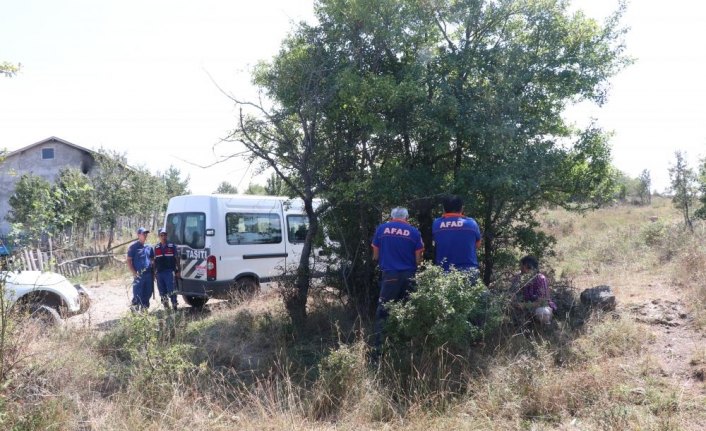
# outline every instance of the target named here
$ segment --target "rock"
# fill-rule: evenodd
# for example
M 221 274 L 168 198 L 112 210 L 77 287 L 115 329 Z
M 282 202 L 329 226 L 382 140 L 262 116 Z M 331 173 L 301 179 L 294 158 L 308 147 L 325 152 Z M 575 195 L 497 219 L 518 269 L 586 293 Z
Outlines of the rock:
M 580 300 L 582 304 L 588 307 L 600 309 L 604 311 L 611 311 L 616 309 L 616 299 L 610 287 L 606 285 L 602 285 L 586 289 L 580 294 Z

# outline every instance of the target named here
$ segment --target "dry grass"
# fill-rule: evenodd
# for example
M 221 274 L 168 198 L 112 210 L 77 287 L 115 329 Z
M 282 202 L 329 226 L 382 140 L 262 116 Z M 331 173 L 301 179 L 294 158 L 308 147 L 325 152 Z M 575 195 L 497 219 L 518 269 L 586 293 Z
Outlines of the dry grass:
M 226 304 L 207 314 L 173 320 L 159 319 L 141 329 L 154 335 L 141 352 L 175 365 L 172 372 L 165 372 L 127 350 L 133 327 L 121 327 L 101 338 L 84 330 L 66 329 L 43 335 L 36 332 L 28 341 L 31 354 L 15 371 L 0 398 L 0 429 L 167 430 L 276 430 L 287 429 L 320 430 L 516 430 L 520 429 L 643 430 L 700 430 L 706 407 L 703 395 L 685 390 L 663 373 L 659 359 L 650 354 L 655 337 L 649 327 L 633 320 L 622 304 L 647 300 L 654 295 L 689 298 L 692 314 L 703 319 L 706 297 L 706 257 L 703 224 L 691 235 L 678 228 L 678 217 L 666 200 L 656 200 L 652 208 L 616 207 L 581 216 L 553 210 L 542 214 L 545 228 L 558 236 L 557 257 L 548 263 L 580 288 L 611 283 L 621 304 L 616 314 L 592 317 L 579 330 L 561 322 L 552 333 L 508 333 L 463 352 L 434 351 L 423 357 L 405 358 L 400 362 L 384 361 L 378 368 L 368 365 L 365 326 L 353 318 L 325 292 L 314 297 L 307 329 L 294 333 L 276 294 L 265 295 L 230 306 Z M 706 350 L 698 351 L 688 358 L 696 376 L 706 372 Z

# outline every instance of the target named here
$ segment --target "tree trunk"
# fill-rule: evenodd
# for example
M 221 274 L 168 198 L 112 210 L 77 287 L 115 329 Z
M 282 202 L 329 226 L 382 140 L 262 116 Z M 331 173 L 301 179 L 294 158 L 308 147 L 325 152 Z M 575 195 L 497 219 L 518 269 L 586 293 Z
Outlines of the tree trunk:
M 433 209 L 436 202 L 433 198 L 426 198 L 417 201 L 413 206 L 413 209 L 417 214 L 418 227 L 421 233 L 425 249 L 424 254 L 424 259 L 433 259 L 431 244 L 433 239 L 432 235 L 433 215 Z
M 494 268 L 493 258 L 494 250 L 494 239 L 490 235 L 486 235 L 483 242 L 484 246 L 484 253 L 483 260 L 484 266 L 483 277 L 483 281 L 487 286 L 491 281 Z
M 486 209 L 484 217 L 484 225 L 483 244 L 484 248 L 483 263 L 483 282 L 487 285 L 489 284 L 492 278 L 494 267 L 494 242 L 495 238 L 494 231 L 494 227 L 492 221 L 492 214 L 493 200 L 492 197 L 486 199 Z
M 313 208 L 313 198 L 308 197 L 304 203 L 305 209 L 309 222 L 309 228 L 306 235 L 296 275 L 294 287 L 295 291 L 285 297 L 285 306 L 295 328 L 302 328 L 306 321 L 306 308 L 311 278 L 310 258 L 313 246 L 313 241 L 318 231 L 318 217 Z
M 111 223 L 109 230 L 109 234 L 107 246 L 107 249 L 110 249 L 112 245 L 112 243 L 114 239 L 115 223 Z

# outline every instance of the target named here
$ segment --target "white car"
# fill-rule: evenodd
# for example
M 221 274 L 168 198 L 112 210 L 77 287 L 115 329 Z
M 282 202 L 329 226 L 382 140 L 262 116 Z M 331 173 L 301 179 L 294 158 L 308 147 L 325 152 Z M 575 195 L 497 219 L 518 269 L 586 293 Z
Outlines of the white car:
M 38 317 L 51 324 L 59 324 L 63 318 L 83 313 L 90 307 L 90 299 L 87 291 L 79 285 L 74 285 L 62 275 L 52 272 L 30 271 L 0 271 L 0 283 L 3 289 L 4 298 L 15 307 L 19 306 L 21 310 L 29 312 L 33 317 Z

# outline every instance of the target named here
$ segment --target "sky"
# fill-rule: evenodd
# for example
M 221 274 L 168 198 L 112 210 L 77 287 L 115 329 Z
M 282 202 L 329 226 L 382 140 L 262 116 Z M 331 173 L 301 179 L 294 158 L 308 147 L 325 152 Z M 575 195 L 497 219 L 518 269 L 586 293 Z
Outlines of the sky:
M 209 0 L 194 1 L 178 0 L 0 0 L 0 61 L 21 62 L 21 72 L 13 78 L 0 78 L 0 148 L 15 150 L 53 136 L 87 148 L 106 148 L 125 153 L 131 165 L 142 165 L 157 173 L 173 165 L 190 178 L 190 187 L 193 193 L 212 193 L 221 181 L 228 181 L 242 191 L 252 182 L 264 183 L 264 176 L 242 159 L 222 159 L 241 150 L 234 144 L 220 141 L 233 126 L 237 113 L 232 102 L 217 88 L 242 98 L 251 98 L 256 94 L 250 82 L 250 72 L 257 61 L 270 60 L 295 22 L 313 17 L 313 0 L 261 0 L 257 1 Z M 569 108 L 565 117 L 582 126 L 595 119 L 600 126 L 613 132 L 611 140 L 614 165 L 634 178 L 645 168 L 651 172 L 653 190 L 664 191 L 669 184 L 668 170 L 677 149 L 685 152 L 693 168 L 706 154 L 706 52 L 706 4 L 689 0 L 633 0 L 622 22 L 631 29 L 626 37 L 627 52 L 636 62 L 612 79 L 608 102 L 601 107 L 583 104 Z M 617 0 L 574 0 L 571 7 L 582 10 L 600 20 L 617 7 Z

